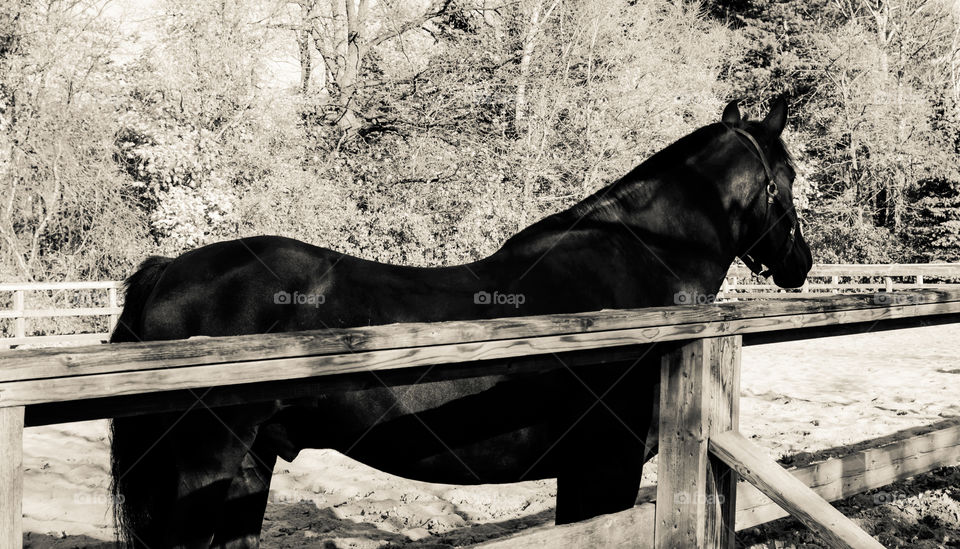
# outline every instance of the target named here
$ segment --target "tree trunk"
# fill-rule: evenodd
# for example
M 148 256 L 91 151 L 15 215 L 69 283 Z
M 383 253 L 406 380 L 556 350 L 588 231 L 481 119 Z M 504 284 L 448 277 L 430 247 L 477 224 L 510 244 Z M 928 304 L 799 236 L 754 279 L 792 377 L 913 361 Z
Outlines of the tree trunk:
M 301 70 L 300 85 L 300 94 L 307 95 L 310 88 L 310 82 L 312 71 L 312 57 L 310 47 L 310 38 L 309 31 L 305 30 L 297 30 L 297 40 L 299 48 L 299 57 Z

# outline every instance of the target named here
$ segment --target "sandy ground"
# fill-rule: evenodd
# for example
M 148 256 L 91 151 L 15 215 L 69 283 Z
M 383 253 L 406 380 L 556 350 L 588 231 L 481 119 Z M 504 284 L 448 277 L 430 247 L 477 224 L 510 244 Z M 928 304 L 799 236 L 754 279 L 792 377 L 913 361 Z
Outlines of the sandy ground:
M 751 347 L 743 351 L 741 430 L 778 458 L 799 454 L 793 461 L 810 459 L 825 450 L 849 445 L 960 415 L 960 324 Z M 263 534 L 264 548 L 298 548 L 449 547 L 483 540 L 553 520 L 554 481 L 541 481 L 499 486 L 458 487 L 414 482 L 384 474 L 330 451 L 304 451 L 293 463 L 278 462 Z M 27 548 L 88 548 L 109 546 L 112 535 L 109 488 L 107 422 L 88 422 L 28 429 L 25 436 L 25 520 Z M 843 508 L 891 547 L 960 547 L 960 468 L 949 468 L 885 489 L 899 496 L 887 505 L 876 505 L 883 497 L 870 493 L 842 502 Z M 758 547 L 820 547 L 822 543 L 788 520 L 743 533 L 743 544 Z M 645 483 L 655 481 L 655 467 L 646 467 Z

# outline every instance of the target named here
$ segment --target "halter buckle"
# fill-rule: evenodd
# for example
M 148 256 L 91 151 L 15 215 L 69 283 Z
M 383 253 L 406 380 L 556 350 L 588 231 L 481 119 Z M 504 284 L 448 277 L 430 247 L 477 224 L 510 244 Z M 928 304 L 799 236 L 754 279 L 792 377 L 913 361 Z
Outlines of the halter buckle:
M 773 203 L 775 198 L 779 195 L 779 189 L 777 185 L 772 181 L 768 181 L 766 188 L 767 200 L 768 204 Z

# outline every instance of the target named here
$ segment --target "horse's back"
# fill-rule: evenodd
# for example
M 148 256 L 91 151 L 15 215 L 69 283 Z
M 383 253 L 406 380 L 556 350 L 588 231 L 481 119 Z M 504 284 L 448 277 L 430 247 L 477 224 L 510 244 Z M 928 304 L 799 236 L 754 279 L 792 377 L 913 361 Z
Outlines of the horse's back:
M 214 243 L 182 254 L 170 263 L 157 282 L 144 313 L 142 338 L 146 340 L 177 339 L 200 335 L 216 336 L 261 333 L 275 330 L 291 320 L 292 308 L 286 307 L 282 293 L 290 287 L 322 294 L 324 289 L 318 286 L 335 260 L 335 252 L 284 237 L 264 236 Z

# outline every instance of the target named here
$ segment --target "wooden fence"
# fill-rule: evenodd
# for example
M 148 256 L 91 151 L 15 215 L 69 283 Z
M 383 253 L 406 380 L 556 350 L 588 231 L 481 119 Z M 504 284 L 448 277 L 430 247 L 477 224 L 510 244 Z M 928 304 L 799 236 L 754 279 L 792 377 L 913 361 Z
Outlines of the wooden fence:
M 410 384 L 430 368 L 433 379 L 470 377 L 500 372 L 538 371 L 641 357 L 648 344 L 662 344 L 659 473 L 655 504 L 644 503 L 632 509 L 575 524 L 546 528 L 487 543 L 486 547 L 549 547 L 575 544 L 588 547 L 732 547 L 737 525 L 756 524 L 785 513 L 796 517 L 835 547 L 881 547 L 878 543 L 826 502 L 935 467 L 957 463 L 960 428 L 948 427 L 906 442 L 872 450 L 872 457 L 853 464 L 842 459 L 791 473 L 785 470 L 738 433 L 740 348 L 746 345 L 946 323 L 960 322 L 960 290 L 917 290 L 881 303 L 869 296 L 830 296 L 804 300 L 752 301 L 457 322 L 400 324 L 346 329 L 66 348 L 0 351 L 0 547 L 21 547 L 22 439 L 25 426 L 187 409 L 199 401 L 195 389 L 205 389 L 203 403 L 211 407 L 375 386 Z M 925 454 L 914 461 L 906 452 Z
M 0 337 L 0 349 L 27 344 L 36 345 L 47 345 L 53 343 L 87 344 L 107 342 L 122 310 L 118 298 L 119 289 L 123 283 L 114 281 L 94 281 L 88 282 L 0 283 L 0 294 L 12 294 L 12 309 L 0 310 L 0 319 L 12 319 L 13 325 L 12 336 Z M 29 319 L 54 318 L 60 317 L 109 317 L 108 332 L 46 335 L 34 335 L 28 326 Z M 56 291 L 107 292 L 107 307 L 33 308 L 27 305 L 33 301 L 26 299 L 28 295 L 44 292 L 58 292 Z
M 107 342 L 122 309 L 118 297 L 121 281 L 100 281 L 96 282 L 22 283 L 0 283 L 0 294 L 12 293 L 12 309 L 0 310 L 0 319 L 13 319 L 12 336 L 0 337 L 0 349 L 25 345 L 39 346 L 57 343 L 94 344 Z M 758 280 L 744 265 L 736 265 L 731 268 L 717 296 L 720 300 L 741 299 L 767 299 L 816 297 L 831 293 L 870 292 L 887 292 L 909 289 L 937 289 L 960 288 L 960 264 L 814 264 L 804 288 L 796 290 L 781 290 L 769 280 Z M 56 317 L 109 317 L 108 332 L 62 334 L 58 335 L 34 335 L 28 325 L 29 320 Z M 107 307 L 51 308 L 31 308 L 26 297 L 33 293 L 59 291 L 66 290 L 96 292 L 107 291 Z
M 774 285 L 771 280 L 759 280 L 744 265 L 735 265 L 729 270 L 718 297 L 724 299 L 763 299 L 816 297 L 832 293 L 843 293 L 888 292 L 911 289 L 943 289 L 960 287 L 960 263 L 954 264 L 946 263 L 932 264 L 817 264 L 813 266 L 803 287 L 796 290 L 783 290 Z

